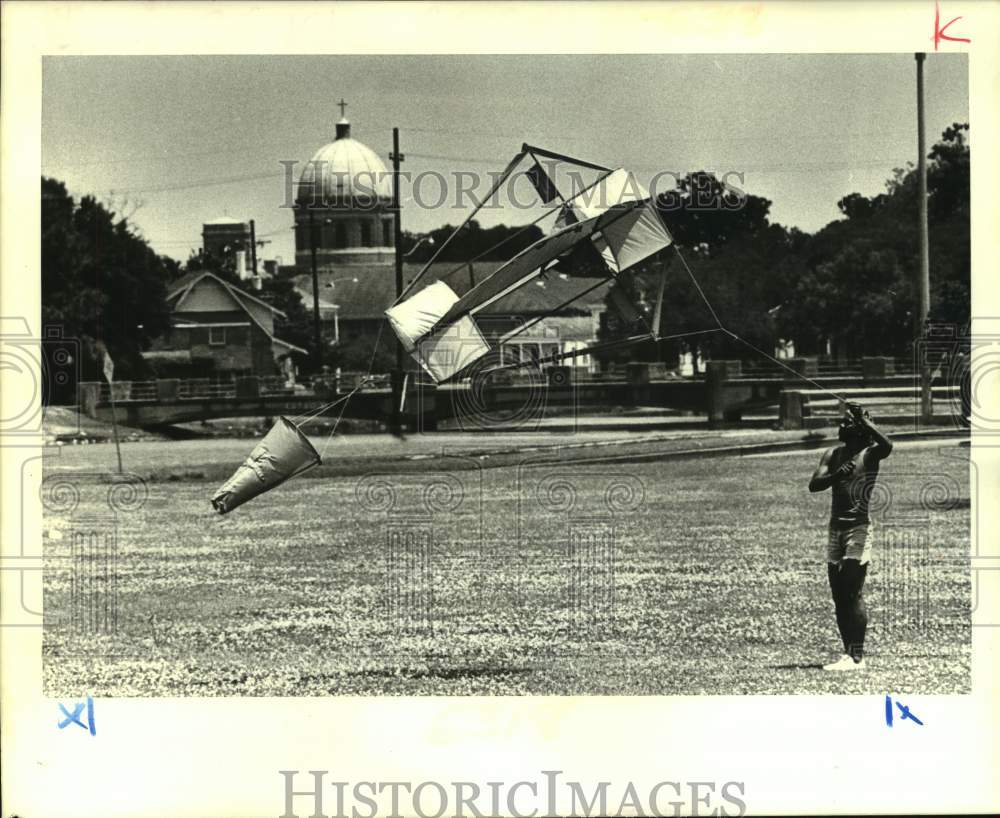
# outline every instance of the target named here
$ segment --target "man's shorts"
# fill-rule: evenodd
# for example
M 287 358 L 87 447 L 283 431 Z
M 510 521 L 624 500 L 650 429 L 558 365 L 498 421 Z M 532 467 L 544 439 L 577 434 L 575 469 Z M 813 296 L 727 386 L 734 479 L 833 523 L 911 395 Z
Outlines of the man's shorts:
M 838 527 L 831 524 L 829 528 L 827 551 L 827 562 L 832 563 L 837 563 L 846 558 L 858 560 L 860 564 L 865 564 L 870 561 L 872 548 L 870 540 L 870 533 L 871 523 L 864 523 L 845 527 Z

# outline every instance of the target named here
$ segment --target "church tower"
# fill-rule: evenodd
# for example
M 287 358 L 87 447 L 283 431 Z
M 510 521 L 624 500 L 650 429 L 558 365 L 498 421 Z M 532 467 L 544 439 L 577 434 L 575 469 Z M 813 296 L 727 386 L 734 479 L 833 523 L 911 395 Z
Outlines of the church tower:
M 364 144 L 351 138 L 351 126 L 345 114 L 346 102 L 340 100 L 341 118 L 336 125 L 336 138 L 318 150 L 300 174 L 295 211 L 296 267 L 303 271 L 311 268 L 313 241 L 316 249 L 317 264 L 320 269 L 348 265 L 389 266 L 394 263 L 394 234 L 391 204 L 391 177 L 380 157 Z

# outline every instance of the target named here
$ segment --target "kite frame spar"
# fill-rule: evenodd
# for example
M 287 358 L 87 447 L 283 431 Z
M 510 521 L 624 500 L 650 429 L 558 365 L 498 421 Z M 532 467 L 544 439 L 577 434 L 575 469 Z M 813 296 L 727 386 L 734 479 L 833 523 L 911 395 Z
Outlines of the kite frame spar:
M 447 383 L 460 377 L 492 348 L 479 334 L 477 342 L 488 349 L 444 377 L 438 377 L 418 355 L 420 344 L 472 317 L 496 301 L 541 275 L 563 255 L 585 240 L 593 240 L 605 261 L 607 273 L 598 283 L 542 314 L 526 321 L 497 340 L 498 346 L 522 333 L 552 313 L 567 306 L 593 290 L 617 279 L 624 269 L 673 244 L 673 239 L 647 193 L 626 199 L 592 214 L 580 202 L 582 197 L 617 173 L 625 174 L 625 179 L 634 189 L 643 190 L 627 171 L 617 170 L 524 143 L 521 149 L 496 180 L 488 194 L 442 244 L 386 312 L 397 333 L 414 356 L 438 383 Z M 562 205 L 546 211 L 523 230 L 553 214 L 570 211 L 576 220 L 527 247 L 461 297 L 456 297 L 429 327 L 423 327 L 419 339 L 405 338 L 394 312 L 450 243 L 527 157 L 532 159 L 533 183 L 543 204 L 560 198 Z M 681 336 L 663 336 L 659 332 L 667 269 L 663 264 L 651 323 L 637 310 L 646 328 L 644 333 L 554 354 L 541 359 L 496 366 L 487 372 L 553 363 L 606 349 Z M 646 253 L 622 267 L 610 241 L 608 230 L 633 215 L 632 223 L 625 223 L 626 235 L 646 214 L 651 214 L 656 228 L 665 238 L 657 249 Z M 542 167 L 539 157 L 600 171 L 601 175 L 595 182 L 570 198 L 563 195 Z M 532 254 L 540 255 L 540 260 L 517 272 Z M 546 192 L 540 189 L 543 180 Z

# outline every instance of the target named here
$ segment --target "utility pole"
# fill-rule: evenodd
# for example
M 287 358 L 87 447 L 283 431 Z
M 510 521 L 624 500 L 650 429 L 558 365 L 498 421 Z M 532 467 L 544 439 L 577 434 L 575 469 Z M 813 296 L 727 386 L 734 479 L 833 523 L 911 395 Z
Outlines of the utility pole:
M 314 217 L 314 212 L 310 207 L 308 221 L 311 256 L 311 265 L 313 292 L 314 345 L 317 358 L 315 364 L 317 373 L 322 370 L 323 356 L 318 288 L 317 252 Z
M 923 68 L 926 54 L 918 51 L 915 55 L 917 70 L 917 99 L 919 208 L 918 212 L 919 230 L 919 259 L 917 288 L 918 296 L 918 307 L 915 324 L 915 337 L 918 342 L 926 338 L 928 316 L 930 311 L 929 256 L 928 219 L 927 200 L 927 180 Z M 933 413 L 930 364 L 926 357 L 927 352 L 920 343 L 918 347 L 921 387 L 921 419 L 925 424 L 931 421 Z
M 399 182 L 400 164 L 405 158 L 399 151 L 399 127 L 393 127 L 393 150 L 391 157 L 393 168 L 393 182 L 392 205 L 394 215 L 395 265 L 395 281 L 396 299 L 399 299 L 403 291 L 403 261 L 401 216 Z M 402 401 L 404 350 L 398 337 L 395 344 L 395 367 L 391 375 L 392 397 L 392 432 L 397 435 L 402 435 L 402 418 L 401 407 Z
M 258 275 L 257 268 L 257 245 L 255 231 L 255 221 L 251 218 L 250 223 L 251 262 L 252 275 L 255 279 Z

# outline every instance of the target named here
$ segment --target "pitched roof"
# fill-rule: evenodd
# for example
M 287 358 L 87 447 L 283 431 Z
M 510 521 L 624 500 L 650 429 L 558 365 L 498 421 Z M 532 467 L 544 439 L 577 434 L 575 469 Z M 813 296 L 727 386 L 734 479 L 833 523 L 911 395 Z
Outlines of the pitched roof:
M 340 319 L 380 319 L 396 297 L 394 266 L 342 265 L 321 270 L 318 275 L 321 300 L 333 300 L 340 305 Z M 591 308 L 603 305 L 606 286 L 599 286 L 591 292 L 585 292 L 604 281 L 599 278 L 563 278 L 550 272 L 544 279 L 544 288 L 532 282 L 512 292 L 483 311 L 483 315 L 536 315 L 546 313 L 560 307 L 559 314 L 588 314 Z M 417 289 L 443 279 L 459 296 L 468 291 L 473 284 L 467 266 L 449 262 L 432 264 L 419 283 Z M 477 284 L 502 265 L 503 261 L 480 261 L 473 264 L 473 277 Z M 310 273 L 295 276 L 295 284 L 302 294 L 306 309 L 311 309 L 312 282 Z M 420 272 L 421 264 L 404 264 L 404 284 L 410 281 Z M 333 290 L 325 288 L 327 281 L 356 277 L 357 283 L 339 280 Z
M 180 278 L 170 283 L 167 297 L 168 301 L 180 293 L 187 294 L 197 282 L 206 277 L 211 278 L 223 286 L 245 310 L 244 300 L 252 301 L 268 309 L 273 313 L 285 318 L 286 314 L 272 305 L 229 283 L 220 277 L 209 271 L 196 271 L 184 275 Z
M 298 347 L 277 337 L 255 317 L 252 311 L 247 308 L 244 299 L 254 302 L 269 309 L 273 313 L 283 318 L 287 317 L 284 312 L 240 289 L 230 284 L 218 276 L 208 271 L 197 271 L 185 275 L 171 283 L 167 297 L 168 301 L 179 295 L 177 304 L 173 305 L 175 309 L 186 295 L 200 281 L 208 277 L 221 284 L 254 323 L 269 339 L 273 343 L 277 343 L 290 349 L 304 354 L 308 354 L 307 350 Z

